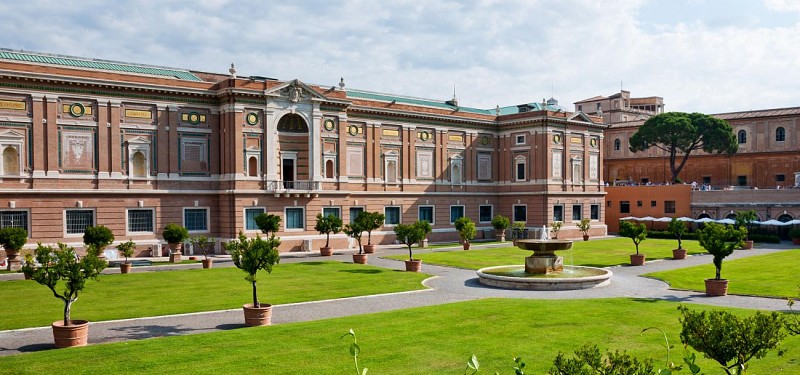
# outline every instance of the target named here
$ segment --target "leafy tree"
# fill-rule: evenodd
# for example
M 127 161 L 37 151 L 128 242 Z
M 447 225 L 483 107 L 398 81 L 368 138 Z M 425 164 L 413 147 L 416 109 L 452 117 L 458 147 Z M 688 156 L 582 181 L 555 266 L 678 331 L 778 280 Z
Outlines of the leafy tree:
M 728 375 L 743 374 L 746 369 L 747 362 L 754 358 L 758 359 L 764 357 L 768 351 L 778 347 L 785 336 L 783 316 L 776 312 L 765 314 L 757 312 L 752 316 L 745 318 L 741 318 L 729 312 L 720 310 L 706 311 L 692 311 L 682 305 L 677 308 L 683 316 L 679 318 L 682 326 L 680 337 L 683 344 L 691 347 L 719 363 Z
M 418 221 L 412 224 L 399 224 L 394 227 L 394 231 L 398 240 L 408 247 L 409 256 L 409 260 L 413 261 L 412 245 L 423 240 L 427 234 L 426 231 L 425 225 L 430 226 L 427 221 L 423 220 L 424 221 Z
M 687 230 L 684 222 L 680 221 L 676 218 L 672 218 L 672 219 L 668 225 L 668 231 L 677 238 L 678 242 L 678 249 L 681 250 L 682 246 L 681 238 L 683 234 L 685 234 Z
M 466 243 L 470 243 L 475 237 L 477 233 L 476 227 L 474 223 L 467 217 L 462 217 L 457 219 L 454 225 L 458 232 L 461 239 Z
M 745 230 L 720 224 L 708 222 L 704 228 L 698 231 L 698 238 L 700 246 L 713 256 L 713 260 L 716 270 L 716 274 L 715 279 L 720 280 L 723 259 L 733 253 L 734 249 L 740 247 L 745 234 Z
M 372 245 L 371 242 L 371 232 L 376 229 L 380 228 L 385 222 L 385 215 L 381 213 L 377 212 L 362 212 L 356 219 L 356 221 L 359 221 L 363 230 L 367 232 L 368 236 L 368 245 Z
M 273 266 L 279 263 L 280 259 L 278 248 L 280 241 L 273 233 L 269 239 L 263 239 L 258 236 L 255 238 L 249 239 L 240 231 L 238 238 L 228 242 L 225 245 L 226 250 L 231 254 L 235 266 L 247 273 L 245 279 L 252 284 L 252 289 L 253 307 L 257 308 L 261 308 L 257 293 L 257 279 L 256 275 L 259 270 L 264 270 L 271 274 Z
M 636 254 L 639 255 L 639 244 L 646 239 L 647 235 L 647 230 L 645 224 L 640 224 L 632 223 L 628 221 L 620 221 L 620 228 L 619 235 L 625 237 L 631 238 L 636 248 Z
M 323 216 L 322 214 L 318 214 L 316 218 L 316 222 L 315 229 L 320 233 L 326 235 L 326 243 L 324 247 L 329 247 L 329 238 L 331 233 L 336 234 L 342 231 L 343 222 L 341 218 L 338 217 L 331 214 L 327 216 Z
M 281 219 L 279 216 L 272 214 L 267 214 L 263 213 L 257 216 L 256 216 L 254 220 L 258 228 L 265 234 L 269 237 L 273 235 L 278 231 L 280 227 Z
M 507 229 L 510 225 L 510 219 L 501 215 L 496 215 L 491 221 L 491 223 L 494 229 L 499 230 L 503 230 Z
M 111 230 L 103 225 L 99 225 L 97 226 L 88 226 L 85 230 L 83 240 L 88 250 L 93 251 L 102 252 L 105 248 L 107 246 L 113 242 L 115 238 Z
M 0 229 L 0 243 L 7 252 L 19 251 L 25 245 L 27 241 L 28 233 L 25 229 L 18 227 L 7 227 Z
M 201 235 L 189 238 L 191 243 L 192 243 L 193 247 L 199 249 L 203 254 L 206 261 L 208 258 L 209 245 L 212 245 L 212 241 L 208 237 Z
M 738 150 L 738 143 L 731 127 L 725 120 L 699 113 L 668 112 L 654 116 L 647 120 L 629 140 L 631 152 L 638 152 L 655 147 L 668 153 L 673 181 L 677 180 L 680 172 L 685 165 L 691 153 L 696 150 L 701 150 L 711 154 L 735 154 Z
M 363 254 L 363 250 L 361 241 L 364 230 L 362 222 L 357 219 L 355 221 L 349 224 L 345 224 L 343 228 L 343 232 L 348 236 L 356 240 L 358 244 L 359 250 L 358 254 Z M 361 217 L 365 214 L 363 213 L 358 216 Z
M 128 264 L 128 258 L 133 256 L 136 244 L 131 240 L 130 239 L 126 242 L 120 244 L 116 246 L 116 248 L 122 256 L 124 256 L 125 260 L 125 264 Z

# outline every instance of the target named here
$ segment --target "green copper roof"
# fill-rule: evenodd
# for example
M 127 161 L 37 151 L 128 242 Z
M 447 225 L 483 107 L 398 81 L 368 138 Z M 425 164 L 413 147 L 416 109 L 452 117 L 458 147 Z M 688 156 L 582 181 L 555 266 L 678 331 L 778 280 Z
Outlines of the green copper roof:
M 183 70 L 150 66 L 91 59 L 54 55 L 41 54 L 0 49 L 0 59 L 49 64 L 102 70 L 170 77 L 191 81 L 203 81 L 187 70 Z
M 359 90 L 347 89 L 347 96 L 351 98 L 356 98 L 389 102 L 393 101 L 404 104 L 417 105 L 454 110 L 457 108 L 459 112 L 465 112 L 492 116 L 497 114 L 497 109 L 481 109 L 466 107 L 457 107 L 442 101 L 438 101 L 431 99 L 408 97 Z M 520 106 L 525 106 L 529 107 L 528 111 L 539 111 L 545 108 L 551 111 L 557 111 L 562 108 L 556 105 L 543 105 L 543 103 L 527 103 L 520 105 L 508 106 L 499 108 L 499 115 L 508 115 L 520 113 Z

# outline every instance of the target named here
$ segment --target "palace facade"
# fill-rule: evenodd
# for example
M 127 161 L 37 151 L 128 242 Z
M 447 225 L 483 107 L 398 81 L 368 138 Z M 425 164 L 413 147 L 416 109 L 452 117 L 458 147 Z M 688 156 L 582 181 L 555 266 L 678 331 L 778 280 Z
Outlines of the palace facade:
M 109 226 L 119 242 L 131 239 L 140 245 L 138 255 L 157 254 L 163 242 L 159 233 L 168 222 L 183 224 L 194 234 L 202 234 L 223 242 L 242 232 L 256 236 L 255 216 L 264 212 L 281 216 L 281 251 L 312 250 L 325 240 L 314 229 L 316 214 L 334 214 L 348 222 L 362 211 L 378 211 L 386 214 L 386 225 L 371 235 L 374 243 L 394 242 L 393 225 L 424 219 L 433 223 L 432 241 L 457 239 L 452 223 L 460 216 L 470 217 L 479 227 L 479 237 L 490 233 L 492 216 L 500 214 L 525 223 L 533 231 L 554 221 L 565 221 L 562 237 L 579 237 L 575 223 L 586 217 L 592 220 L 591 235 L 605 235 L 603 166 L 605 125 L 600 117 L 565 111 L 553 101 L 487 109 L 460 107 L 456 99 L 442 101 L 348 89 L 343 80 L 336 86 L 324 86 L 257 76 L 239 77 L 232 64 L 228 74 L 223 74 L 0 49 L 0 223 L 4 226 L 20 226 L 29 230 L 29 244 L 62 241 L 80 247 L 84 230 L 89 225 Z M 348 248 L 348 239 L 341 234 L 333 238 L 333 248 Z

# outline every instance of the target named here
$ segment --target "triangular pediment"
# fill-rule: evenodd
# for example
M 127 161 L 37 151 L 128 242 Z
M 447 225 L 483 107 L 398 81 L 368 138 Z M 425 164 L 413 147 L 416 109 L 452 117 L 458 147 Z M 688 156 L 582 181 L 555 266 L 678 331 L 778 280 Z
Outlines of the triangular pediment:
M 254 152 L 261 151 L 261 148 L 256 146 L 249 146 L 251 147 L 247 147 L 245 151 L 250 152 Z
M 589 123 L 594 124 L 594 123 L 587 115 L 582 112 L 579 111 L 574 113 L 567 118 L 567 120 L 572 121 Z
M 125 141 L 129 144 L 150 144 L 151 140 L 148 138 L 140 136 L 138 136 Z
M 328 100 L 328 98 L 320 94 L 310 86 L 296 79 L 294 80 L 288 81 L 280 85 L 267 90 L 266 94 L 269 95 L 284 97 L 293 102 L 298 102 L 316 99 L 321 100 Z
M 14 130 L 2 130 L 4 131 L 0 131 L 0 140 L 18 140 L 16 141 L 22 140 L 26 137 L 24 134 L 18 131 Z

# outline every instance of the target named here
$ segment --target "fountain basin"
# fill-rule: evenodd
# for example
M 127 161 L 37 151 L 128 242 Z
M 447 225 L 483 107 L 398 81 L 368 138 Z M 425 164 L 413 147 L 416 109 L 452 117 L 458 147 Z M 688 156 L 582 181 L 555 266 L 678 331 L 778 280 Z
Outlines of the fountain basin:
M 480 284 L 506 289 L 550 291 L 585 289 L 604 286 L 610 284 L 610 279 L 613 273 L 608 270 L 599 268 L 578 266 L 564 266 L 564 272 L 543 274 L 530 274 L 525 272 L 525 267 L 521 265 L 513 265 L 509 266 L 499 266 L 483 268 L 477 271 Z

